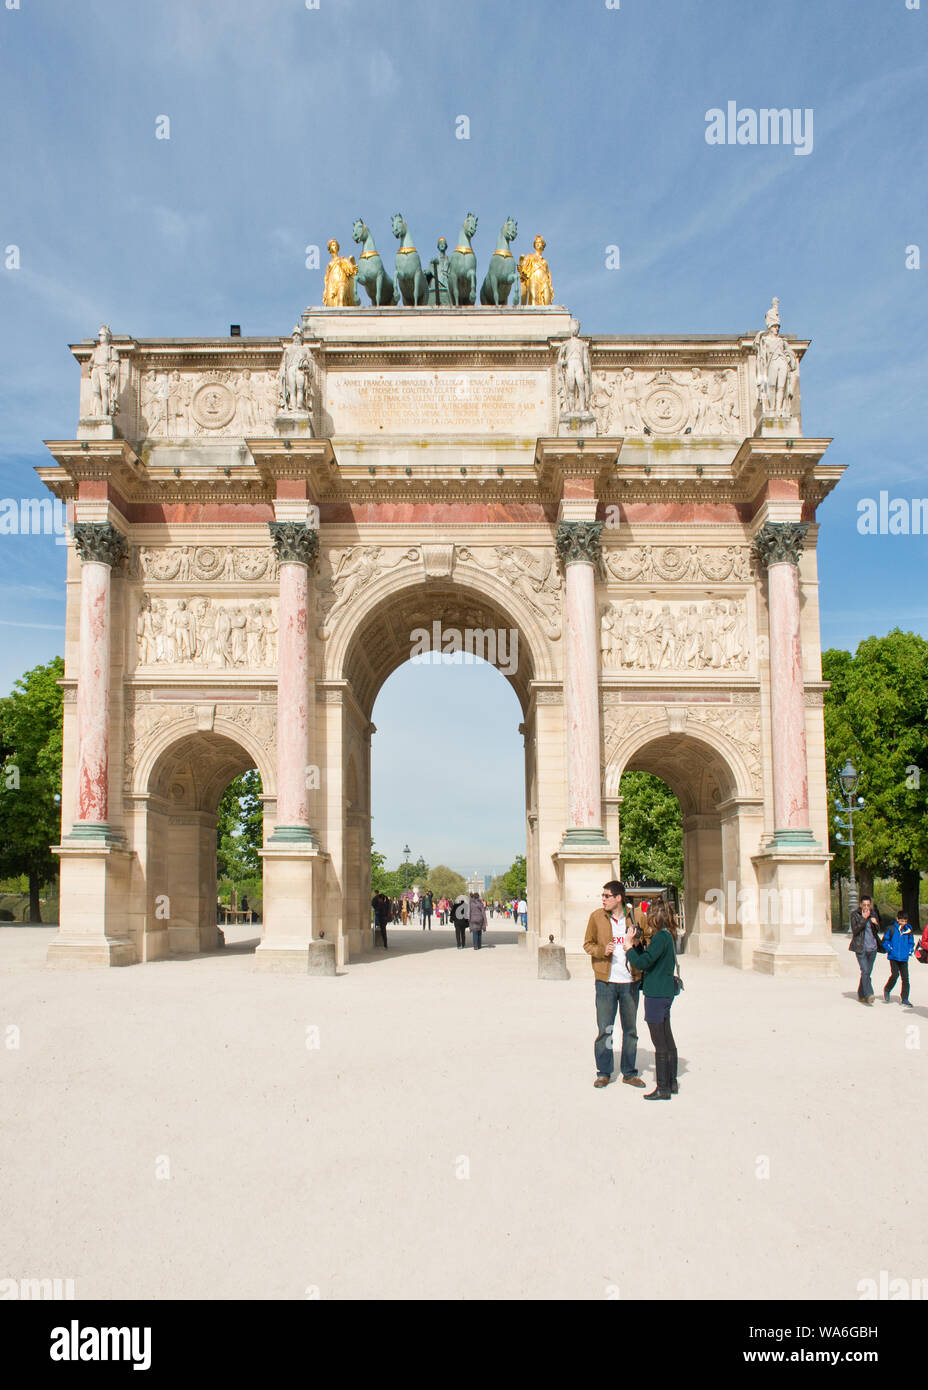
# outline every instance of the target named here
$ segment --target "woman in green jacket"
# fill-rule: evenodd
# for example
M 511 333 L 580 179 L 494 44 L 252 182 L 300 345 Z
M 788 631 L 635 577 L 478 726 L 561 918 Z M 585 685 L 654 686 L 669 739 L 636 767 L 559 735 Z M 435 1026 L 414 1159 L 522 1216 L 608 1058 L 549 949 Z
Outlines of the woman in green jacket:
M 647 916 L 648 940 L 641 930 L 637 930 L 627 951 L 628 964 L 643 972 L 642 989 L 645 999 L 645 1018 L 655 1050 L 656 1085 L 654 1090 L 644 1096 L 646 1100 L 668 1100 L 678 1091 L 677 1076 L 678 1055 L 670 1024 L 670 1012 L 675 992 L 676 957 L 675 940 L 677 926 L 673 911 L 667 903 L 660 901 L 652 904 Z

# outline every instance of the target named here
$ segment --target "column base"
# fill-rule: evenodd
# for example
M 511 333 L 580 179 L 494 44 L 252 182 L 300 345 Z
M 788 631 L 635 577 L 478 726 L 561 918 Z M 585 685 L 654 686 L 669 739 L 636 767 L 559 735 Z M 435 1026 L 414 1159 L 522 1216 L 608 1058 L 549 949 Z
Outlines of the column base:
M 128 938 L 107 937 L 85 941 L 56 937 L 49 945 L 46 955 L 46 967 L 61 969 L 75 969 L 132 965 L 139 963 L 139 955 L 135 943 Z
M 600 906 L 603 884 L 615 878 L 614 864 L 615 854 L 604 835 L 600 841 L 566 842 L 569 831 L 565 833 L 565 842 L 552 856 L 558 876 L 560 891 L 560 910 L 559 931 L 552 932 L 553 924 L 544 923 L 538 938 L 539 946 L 546 944 L 549 935 L 554 934 L 556 942 L 566 948 L 568 969 L 572 967 L 576 960 L 590 961 L 581 948 L 590 914 Z
M 276 826 L 268 842 L 269 845 L 288 844 L 300 844 L 318 848 L 319 842 L 315 832 L 311 827 L 297 825 L 293 826 Z
M 79 845 L 124 847 L 126 843 L 123 833 L 115 830 L 106 822 L 75 822 L 67 836 L 63 837 L 62 844 L 66 846 Z
M 776 851 L 782 849 L 789 850 L 797 848 L 807 848 L 821 850 L 822 846 L 815 839 L 811 829 L 799 829 L 797 830 L 783 830 L 775 831 L 773 835 L 764 842 L 764 850 Z
M 311 841 L 276 840 L 276 834 L 260 852 L 263 862 L 263 899 L 264 933 L 254 957 L 254 970 L 276 973 L 323 973 L 314 968 L 314 964 L 336 947 L 334 932 L 329 942 L 323 938 L 324 926 L 317 905 L 323 901 L 326 855 Z M 323 949 L 314 952 L 310 949 L 317 945 Z M 295 827 L 280 827 L 286 831 Z
M 806 949 L 779 944 L 770 946 L 765 945 L 755 949 L 753 955 L 753 969 L 759 973 L 783 976 L 787 975 L 797 978 L 837 978 L 840 973 L 838 959 L 833 949 L 815 944 Z
M 560 848 L 568 849 L 578 846 L 590 846 L 609 847 L 608 839 L 600 827 L 578 828 L 565 829 Z
M 830 854 L 815 846 L 781 845 L 771 842 L 752 858 L 758 883 L 757 924 L 760 940 L 754 939 L 753 968 L 760 973 L 809 978 L 833 978 L 839 974 L 838 958 L 831 943 L 830 892 L 829 874 Z
M 107 840 L 104 835 L 68 837 L 51 851 L 61 858 L 59 917 L 60 929 L 50 943 L 46 955 L 46 964 L 53 968 L 88 968 L 130 965 L 140 962 L 139 947 L 126 930 L 129 905 L 129 878 L 132 855 L 121 841 Z M 109 829 L 99 823 L 95 829 L 105 831 Z

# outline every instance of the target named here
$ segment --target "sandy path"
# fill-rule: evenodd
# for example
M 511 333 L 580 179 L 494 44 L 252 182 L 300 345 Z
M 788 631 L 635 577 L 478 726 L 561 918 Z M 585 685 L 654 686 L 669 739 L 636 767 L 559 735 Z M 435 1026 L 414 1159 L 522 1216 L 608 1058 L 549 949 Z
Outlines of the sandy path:
M 455 952 L 451 929 L 391 931 L 391 946 L 335 980 L 254 974 L 249 948 L 105 972 L 45 972 L 47 928 L 0 928 L 0 1043 L 20 1029 L 20 1047 L 0 1046 L 0 1277 L 73 1277 L 78 1298 L 294 1298 L 315 1287 L 321 1297 L 686 1297 L 857 1297 L 858 1279 L 928 1276 L 926 1202 L 913 1179 L 928 1136 L 924 1107 L 928 1008 L 928 970 L 912 963 L 914 1011 L 853 1003 L 853 960 L 836 937 L 845 976 L 835 983 L 775 980 L 683 958 L 687 989 L 673 1010 L 681 1058 L 681 1094 L 670 1104 L 645 1104 L 630 1086 L 594 1091 L 592 971 L 564 983 L 534 980 L 528 954 L 511 933 L 490 932 L 488 950 Z M 652 1055 L 642 1017 L 639 1063 L 650 1081 Z M 877 1176 L 894 1170 L 912 1176 L 882 1188 Z M 159 1155 L 168 1159 L 170 1177 L 155 1176 Z M 318 1047 L 307 1047 L 307 1029 L 318 1029 Z

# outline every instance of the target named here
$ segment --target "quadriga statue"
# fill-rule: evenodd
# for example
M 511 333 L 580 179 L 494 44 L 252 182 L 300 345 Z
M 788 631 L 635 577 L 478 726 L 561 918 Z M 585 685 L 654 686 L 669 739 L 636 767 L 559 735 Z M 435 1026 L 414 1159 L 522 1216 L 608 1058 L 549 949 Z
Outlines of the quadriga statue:
M 500 231 L 496 247 L 490 260 L 487 272 L 481 287 L 480 298 L 482 304 L 487 305 L 505 306 L 517 274 L 515 262 L 508 244 L 515 240 L 518 230 L 516 221 L 508 216 Z

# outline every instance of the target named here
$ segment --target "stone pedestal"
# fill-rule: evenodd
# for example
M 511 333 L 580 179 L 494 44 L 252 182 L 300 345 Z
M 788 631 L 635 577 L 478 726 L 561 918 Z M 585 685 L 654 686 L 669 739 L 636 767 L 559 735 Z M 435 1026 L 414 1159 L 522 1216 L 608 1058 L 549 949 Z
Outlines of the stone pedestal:
M 596 418 L 591 414 L 568 414 L 559 416 L 558 425 L 558 436 L 569 436 L 585 438 L 590 437 L 596 437 L 597 433 Z
M 313 436 L 312 418 L 310 412 L 300 411 L 292 411 L 276 415 L 275 428 L 277 434 L 283 438 L 307 438 Z
M 260 852 L 263 862 L 263 911 L 265 926 L 264 936 L 255 953 L 254 969 L 261 971 L 288 973 L 310 973 L 310 947 L 321 928 L 317 908 L 324 884 L 326 855 L 314 845 L 299 843 L 277 845 L 272 841 Z
M 114 440 L 118 437 L 112 417 L 91 417 L 80 417 L 78 424 L 78 438 L 85 439 Z
M 770 846 L 752 858 L 759 888 L 758 912 L 760 944 L 753 952 L 753 968 L 762 973 L 808 978 L 833 978 L 839 974 L 838 958 L 831 944 L 829 862 L 828 852 L 797 848 L 793 850 Z
M 61 858 L 60 893 L 60 920 L 63 925 L 49 945 L 46 957 L 47 966 L 57 968 L 107 967 L 135 964 L 139 959 L 137 945 L 126 933 L 126 906 L 132 855 L 126 848 L 108 844 L 69 842 L 53 847 L 53 852 Z
M 538 978 L 548 980 L 565 980 L 569 978 L 565 948 L 558 943 L 546 942 L 538 948 L 537 967 Z
M 602 886 L 614 878 L 613 855 L 608 846 L 563 846 L 552 856 L 559 879 L 561 911 L 559 941 L 566 947 L 568 967 L 575 968 L 581 961 L 589 967 L 589 959 L 583 949 L 583 941 L 590 914 L 601 905 Z M 546 938 L 542 937 L 537 949 L 541 950 Z

